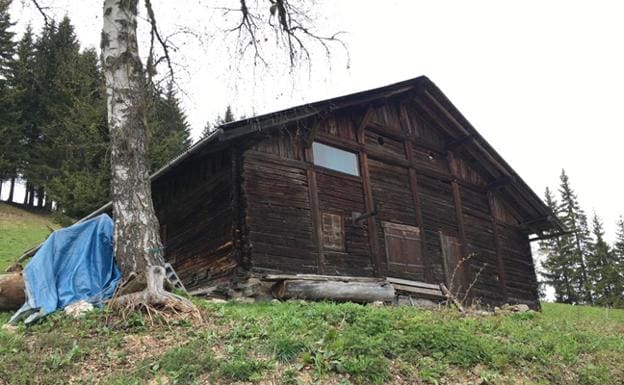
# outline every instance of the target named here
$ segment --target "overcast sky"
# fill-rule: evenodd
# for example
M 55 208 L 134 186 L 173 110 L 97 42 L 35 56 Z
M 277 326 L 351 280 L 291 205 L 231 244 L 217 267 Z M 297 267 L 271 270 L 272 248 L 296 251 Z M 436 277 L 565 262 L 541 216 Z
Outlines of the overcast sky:
M 206 122 L 214 120 L 231 103 L 236 115 L 251 115 L 367 89 L 423 75 L 433 80 L 477 129 L 541 197 L 546 186 L 557 187 L 561 169 L 565 168 L 585 210 L 590 214 L 595 210 L 604 219 L 609 239 L 613 239 L 615 221 L 624 211 L 621 196 L 624 192 L 624 178 L 620 177 L 624 118 L 621 112 L 624 99 L 623 3 L 619 1 L 417 1 L 327 0 L 314 6 L 322 32 L 344 31 L 351 59 L 349 69 L 343 51 L 337 48 L 330 65 L 321 54 L 316 56 L 310 73 L 304 68 L 291 74 L 282 57 L 269 50 L 267 69 L 236 61 L 230 41 L 214 31 L 229 26 L 215 3 L 237 5 L 239 1 L 158 0 L 153 3 L 163 34 L 179 32 L 173 39 L 180 48 L 175 53 L 184 108 L 197 139 Z M 69 15 L 83 46 L 98 47 L 101 27 L 101 0 L 39 0 L 44 4 L 56 6 L 49 11 L 58 16 Z M 20 31 L 30 21 L 37 30 L 42 24 L 41 18 L 29 5 L 17 0 L 12 8 Z M 201 37 L 201 41 L 179 31 L 184 28 Z

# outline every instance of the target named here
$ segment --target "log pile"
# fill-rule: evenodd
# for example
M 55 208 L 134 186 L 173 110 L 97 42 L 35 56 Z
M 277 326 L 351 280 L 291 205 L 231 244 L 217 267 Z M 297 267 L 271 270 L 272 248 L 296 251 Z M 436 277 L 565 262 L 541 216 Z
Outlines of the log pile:
M 8 274 L 0 274 L 0 311 L 18 310 L 25 302 L 24 279 L 21 272 L 16 272 Z
M 263 280 L 276 282 L 272 288 L 272 295 L 279 300 L 290 299 L 348 301 L 364 303 L 379 302 L 388 302 L 397 303 L 397 295 L 401 294 L 434 301 L 439 301 L 447 299 L 438 285 L 396 278 L 380 278 L 345 276 L 337 276 L 306 274 L 277 274 L 264 276 Z

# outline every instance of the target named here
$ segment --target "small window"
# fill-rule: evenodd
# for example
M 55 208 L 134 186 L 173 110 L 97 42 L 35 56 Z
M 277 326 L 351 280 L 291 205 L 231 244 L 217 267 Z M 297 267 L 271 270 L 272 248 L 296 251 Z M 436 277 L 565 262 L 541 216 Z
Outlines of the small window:
M 343 219 L 341 215 L 334 214 L 326 212 L 322 212 L 322 240 L 324 249 L 339 251 L 344 251 L 344 238 Z
M 359 176 L 358 163 L 356 154 L 323 144 L 314 141 L 313 148 L 314 164 L 326 168 L 355 176 Z

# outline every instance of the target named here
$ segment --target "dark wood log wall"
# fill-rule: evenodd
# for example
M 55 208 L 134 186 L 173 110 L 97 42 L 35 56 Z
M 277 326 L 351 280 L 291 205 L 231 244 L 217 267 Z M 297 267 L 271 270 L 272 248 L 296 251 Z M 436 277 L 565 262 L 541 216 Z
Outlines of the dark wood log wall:
M 185 162 L 175 169 L 153 183 L 153 194 L 155 207 L 161 227 L 166 260 L 172 264 L 186 287 L 190 289 L 204 285 L 214 279 L 228 275 L 239 264 L 233 253 L 232 172 L 231 152 L 227 149 L 215 153 L 196 157 Z
M 246 210 L 246 224 L 249 230 L 248 239 L 251 250 L 251 269 L 260 272 L 313 273 L 318 271 L 318 251 L 315 239 L 308 180 L 308 166 L 303 160 L 302 148 L 299 144 L 302 140 L 295 130 L 279 130 L 276 134 L 268 137 L 243 153 L 242 184 Z
M 464 289 L 474 281 L 473 296 L 489 303 L 500 303 L 506 300 L 531 303 L 537 299 L 535 276 L 527 234 L 518 224 L 518 215 L 487 185 L 493 180 L 488 170 L 468 154 L 439 127 L 439 120 L 431 119 L 419 104 L 403 99 L 336 113 L 323 120 L 314 130 L 314 140 L 359 154 L 361 176 L 351 176 L 313 166 L 312 151 L 306 148 L 298 127 L 281 129 L 244 153 L 243 179 L 254 269 L 265 271 L 304 272 L 345 275 L 386 275 L 386 255 L 383 222 L 420 227 L 423 256 L 422 265 L 406 273 L 405 278 L 437 283 L 446 281 L 454 266 L 444 266 L 440 234 L 458 240 L 464 257 L 471 256 L 461 272 Z M 321 212 L 339 213 L 344 219 L 345 251 L 324 250 L 321 239 Z M 353 213 L 366 213 L 374 210 L 377 214 L 369 219 L 352 223 Z

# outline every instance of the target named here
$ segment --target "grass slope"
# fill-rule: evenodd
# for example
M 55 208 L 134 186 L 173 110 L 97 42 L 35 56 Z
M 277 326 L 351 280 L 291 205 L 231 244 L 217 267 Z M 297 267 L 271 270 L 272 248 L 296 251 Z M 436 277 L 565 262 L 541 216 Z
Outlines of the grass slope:
M 206 320 L 199 326 L 183 322 L 149 327 L 147 318 L 136 313 L 124 322 L 112 322 L 109 314 L 99 309 L 78 322 L 58 313 L 30 328 L 19 327 L 17 331 L 0 330 L 0 383 L 16 385 L 29 384 L 98 384 L 121 385 L 156 384 L 355 384 L 601 384 L 622 384 L 624 379 L 624 311 L 545 303 L 543 313 L 527 313 L 474 318 L 461 316 L 452 311 L 427 311 L 406 307 L 376 307 L 351 304 L 314 303 L 214 304 L 197 299 Z M 0 321 L 6 320 L 9 314 L 0 314 Z
M 352 304 L 313 303 L 216 304 L 196 299 L 206 321 L 198 326 L 182 322 L 149 326 L 149 317 L 136 313 L 124 321 L 111 322 L 112 317 L 103 310 L 97 310 L 81 320 L 69 319 L 60 312 L 29 328 L 21 326 L 15 331 L 0 330 L 0 385 L 53 384 L 96 384 L 119 385 L 157 384 L 215 384 L 248 383 L 293 385 L 300 384 L 550 384 L 616 385 L 624 383 L 624 311 L 544 303 L 543 312 L 477 318 L 463 317 L 452 311 L 431 312 L 407 307 L 375 307 Z M 49 232 L 50 218 L 0 204 L 0 270 L 26 249 L 44 239 Z M 4 323 L 11 314 L 0 312 L 0 323 Z
M 14 263 L 15 259 L 20 256 L 23 252 L 43 241 L 50 233 L 48 226 L 57 230 L 59 226 L 54 223 L 50 215 L 32 213 L 0 202 L 0 272 L 4 271 L 5 268 Z

